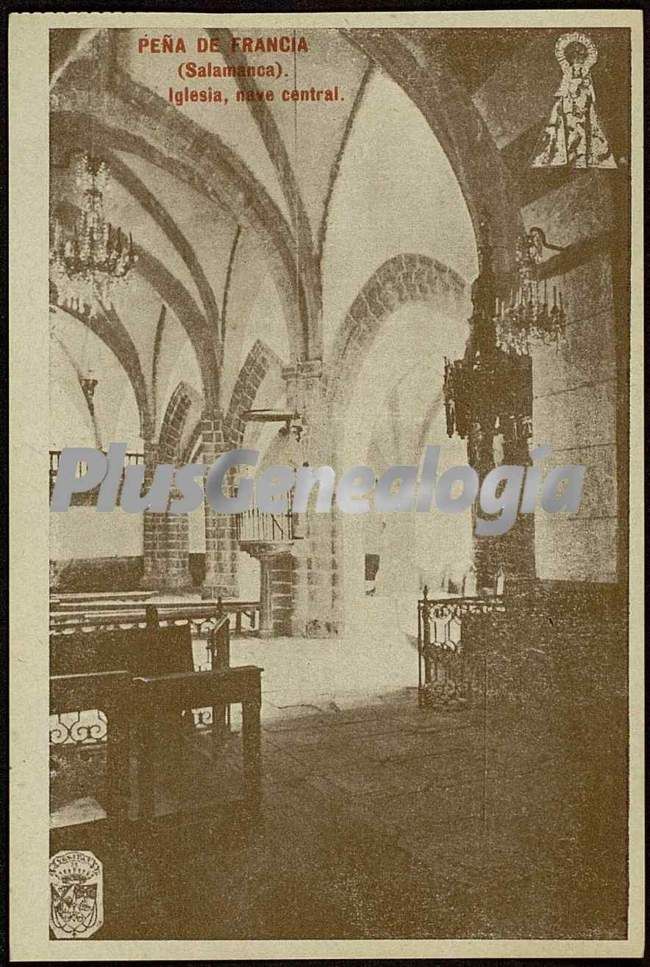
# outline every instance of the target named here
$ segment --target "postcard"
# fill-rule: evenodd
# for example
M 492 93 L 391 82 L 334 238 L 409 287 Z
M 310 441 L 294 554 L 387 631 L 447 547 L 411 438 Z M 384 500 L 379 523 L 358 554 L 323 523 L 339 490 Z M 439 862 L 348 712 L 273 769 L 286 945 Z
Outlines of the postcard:
M 12 13 L 9 26 L 11 539 L 11 957 L 23 961 L 642 956 L 644 945 L 643 785 L 642 22 L 640 11 L 612 9 L 296 14 Z

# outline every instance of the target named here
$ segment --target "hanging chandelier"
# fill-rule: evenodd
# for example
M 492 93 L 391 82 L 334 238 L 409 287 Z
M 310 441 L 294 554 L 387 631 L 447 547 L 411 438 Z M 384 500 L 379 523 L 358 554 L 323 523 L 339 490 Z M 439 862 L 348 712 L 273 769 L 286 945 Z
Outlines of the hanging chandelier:
M 445 358 L 443 392 L 445 407 L 447 436 L 451 437 L 455 434 L 464 439 L 487 430 L 493 434 L 502 433 L 511 440 L 526 440 L 532 435 L 532 422 L 529 406 L 522 405 L 530 393 L 529 361 L 499 349 L 481 353 L 479 349 L 467 351 L 464 357 L 453 361 Z
M 98 297 L 107 299 L 116 283 L 126 279 L 137 260 L 132 237 L 107 221 L 104 212 L 104 194 L 110 177 L 107 163 L 86 152 L 76 166 L 76 185 L 80 193 L 80 213 L 71 229 L 55 216 L 51 223 L 50 275 L 60 299 L 79 298 L 91 303 Z
M 495 297 L 495 279 L 492 269 L 492 253 L 486 226 L 482 224 L 482 243 L 479 249 L 479 274 L 472 287 L 473 312 L 470 321 L 470 335 L 463 356 L 455 361 L 445 357 L 443 387 L 447 435 L 467 439 L 471 466 L 479 466 L 483 458 L 480 451 L 499 433 L 512 444 L 526 442 L 532 435 L 532 398 L 531 359 L 526 352 L 516 351 L 513 339 L 507 339 L 503 328 L 498 339 L 495 321 L 501 318 L 501 305 Z M 517 347 L 523 347 L 524 341 L 521 336 Z M 535 234 L 531 243 L 538 241 Z
M 557 347 L 565 337 L 566 319 L 562 293 L 556 285 L 552 286 L 552 304 L 550 300 L 546 279 L 540 286 L 537 268 L 542 259 L 545 248 L 557 251 L 563 250 L 547 243 L 542 229 L 534 228 L 519 240 L 516 253 L 519 281 L 517 289 L 511 292 L 508 299 L 496 299 L 494 321 L 496 332 L 497 345 L 504 350 L 519 355 L 529 355 L 534 343 L 550 344 L 555 343 Z

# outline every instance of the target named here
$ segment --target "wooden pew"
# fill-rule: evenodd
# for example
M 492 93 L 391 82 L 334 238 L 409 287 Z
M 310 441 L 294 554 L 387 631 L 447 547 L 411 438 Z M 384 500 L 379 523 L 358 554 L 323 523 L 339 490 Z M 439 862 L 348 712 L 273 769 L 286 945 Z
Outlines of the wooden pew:
M 97 709 L 103 711 L 110 720 L 107 738 L 112 736 L 112 720 L 119 714 L 118 734 L 129 730 L 130 722 L 142 736 L 142 731 L 138 726 L 138 709 L 132 706 L 128 718 L 124 692 L 125 683 L 141 677 L 158 681 L 180 674 L 204 674 L 194 671 L 190 625 L 187 620 L 182 626 L 159 627 L 155 621 L 156 613 L 153 608 L 149 615 L 149 624 L 143 628 L 96 633 L 91 631 L 51 635 L 51 715 Z M 170 757 L 180 751 L 179 740 L 181 733 L 193 733 L 193 721 L 189 711 L 203 706 L 176 702 L 166 709 L 159 708 L 155 731 Z M 223 675 L 230 670 L 229 618 L 226 614 L 209 632 L 207 644 L 213 671 Z M 213 691 L 218 701 L 208 703 L 212 710 L 212 735 L 214 743 L 219 743 L 230 730 L 230 703 L 219 700 L 220 691 Z
M 50 613 L 58 616 L 67 615 L 73 616 L 91 613 L 101 614 L 107 612 L 143 611 L 150 602 L 148 600 L 136 601 L 107 598 L 101 600 L 87 599 L 78 601 L 51 603 Z
M 50 611 L 58 613 L 106 607 L 114 604 L 120 607 L 129 604 L 134 607 L 144 606 L 158 593 L 154 591 L 116 591 L 112 592 L 51 592 L 49 597 Z
M 138 626 L 127 629 L 77 629 L 71 634 L 50 634 L 50 674 L 63 675 L 126 670 L 133 675 L 160 674 L 194 670 L 193 662 L 191 628 L 189 623 L 161 628 L 158 624 L 149 623 L 142 627 Z
M 182 616 L 178 624 L 170 623 L 164 627 L 160 626 L 158 611 L 154 606 L 148 606 L 147 622 L 126 629 L 110 627 L 76 629 L 71 633 L 50 633 L 50 675 L 65 675 L 117 671 L 128 671 L 133 676 L 162 674 L 194 671 L 194 665 L 191 622 Z M 230 634 L 229 619 L 226 615 L 217 620 L 208 633 L 207 647 L 212 668 L 223 670 L 230 666 Z M 223 735 L 230 731 L 230 706 L 212 707 L 213 730 Z M 185 714 L 184 723 L 188 729 L 191 725 L 191 717 Z M 174 721 L 169 721 L 170 732 L 174 727 Z
M 119 821 L 125 817 L 128 808 L 129 780 L 128 742 L 129 734 L 129 700 L 132 678 L 128 672 L 123 670 L 80 674 L 58 675 L 50 677 L 50 715 L 58 715 L 88 709 L 99 709 L 105 714 L 107 721 L 106 746 L 106 801 L 103 805 L 106 813 L 106 819 Z
M 136 798 L 138 819 L 148 820 L 155 817 L 155 762 L 161 747 L 168 752 L 167 723 L 171 720 L 178 722 L 179 713 L 188 708 L 210 705 L 216 708 L 238 703 L 242 704 L 242 745 L 244 765 L 245 805 L 252 815 L 258 814 L 261 798 L 261 668 L 253 665 L 209 671 L 135 677 L 124 671 L 58 676 L 50 678 L 50 714 L 57 715 L 93 707 L 104 711 L 108 724 L 106 740 L 106 818 L 120 823 L 128 819 L 129 787 L 129 749 L 137 758 Z M 213 730 L 213 756 L 218 754 L 221 746 L 219 731 Z
M 134 680 L 134 705 L 138 710 L 138 720 L 140 731 L 141 753 L 138 757 L 137 785 L 138 791 L 138 819 L 147 821 L 155 817 L 155 767 L 158 724 L 163 717 L 184 708 L 211 705 L 215 707 L 242 703 L 242 740 L 245 788 L 246 792 L 245 805 L 252 816 L 258 813 L 261 800 L 261 730 L 260 719 L 261 697 L 261 668 L 254 666 L 241 666 L 236 668 L 152 677 L 139 677 Z M 217 734 L 213 733 L 218 750 Z

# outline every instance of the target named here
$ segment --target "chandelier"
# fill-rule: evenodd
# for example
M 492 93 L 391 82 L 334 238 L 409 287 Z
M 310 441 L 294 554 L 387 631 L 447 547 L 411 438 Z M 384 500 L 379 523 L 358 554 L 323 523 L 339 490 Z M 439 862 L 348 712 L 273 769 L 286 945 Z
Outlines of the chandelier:
M 558 247 L 547 243 L 542 229 L 534 228 L 519 240 L 516 255 L 519 278 L 519 287 L 511 293 L 509 299 L 496 299 L 494 321 L 496 332 L 497 345 L 504 350 L 520 355 L 529 355 L 534 342 L 559 345 L 565 336 L 566 318 L 561 291 L 554 285 L 552 291 L 552 304 L 550 304 L 546 279 L 541 287 L 537 274 L 537 267 L 542 260 L 544 248 L 561 251 Z
M 104 212 L 104 195 L 109 178 L 109 169 L 104 161 L 85 153 L 76 166 L 76 185 L 80 193 L 80 213 L 71 229 L 55 216 L 51 223 L 50 275 L 60 298 L 80 297 L 90 303 L 98 296 L 107 300 L 115 283 L 125 279 L 137 261 L 132 238 L 106 220 Z
M 471 466 L 481 465 L 495 435 L 502 435 L 509 445 L 525 443 L 532 435 L 532 397 L 531 358 L 523 349 L 529 330 L 515 329 L 519 341 L 509 338 L 504 325 L 498 332 L 495 323 L 502 318 L 502 304 L 495 298 L 495 279 L 492 269 L 492 250 L 489 244 L 487 227 L 482 223 L 482 243 L 479 248 L 479 274 L 472 287 L 473 312 L 470 321 L 470 335 L 463 356 L 457 360 L 444 359 L 443 397 L 445 408 L 447 434 L 467 440 Z M 526 242 L 527 247 L 540 242 L 534 231 Z M 520 272 L 530 272 L 529 262 L 520 261 Z M 523 324 L 523 317 L 514 317 Z
M 503 434 L 513 441 L 529 439 L 532 433 L 532 422 L 529 407 L 522 404 L 530 393 L 529 360 L 499 349 L 487 353 L 477 350 L 467 350 L 465 357 L 452 361 L 445 357 L 443 391 L 445 407 L 447 436 L 452 437 L 455 433 L 462 439 L 467 439 L 471 431 L 474 436 L 485 431 Z

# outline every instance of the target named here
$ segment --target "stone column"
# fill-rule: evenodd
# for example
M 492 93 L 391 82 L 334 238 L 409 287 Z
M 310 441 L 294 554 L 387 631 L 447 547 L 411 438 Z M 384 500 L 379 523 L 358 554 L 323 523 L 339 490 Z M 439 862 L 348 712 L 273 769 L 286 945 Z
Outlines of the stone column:
M 245 544 L 247 552 L 260 561 L 260 613 L 259 636 L 263 638 L 291 636 L 292 630 L 294 557 L 284 548 L 261 542 Z
M 143 547 L 144 569 L 141 583 L 143 587 L 159 590 L 180 590 L 189 589 L 192 585 L 189 567 L 189 522 L 186 514 L 172 514 L 167 511 L 161 512 L 145 511 L 143 515 Z M 144 486 L 145 491 L 150 486 L 155 468 L 160 458 L 159 446 L 147 440 L 144 451 L 145 465 Z M 177 495 L 172 488 L 170 495 L 170 501 Z
M 271 637 L 273 633 L 272 597 L 271 584 L 271 556 L 262 552 L 259 553 L 260 569 L 260 607 L 259 636 L 263 638 Z
M 193 586 L 189 566 L 189 522 L 187 514 L 176 514 L 166 513 L 162 538 L 165 572 L 164 588 L 175 590 L 189 589 Z M 172 492 L 171 499 L 181 494 Z
M 498 413 L 494 385 L 476 381 L 471 407 L 470 425 L 467 436 L 468 463 L 477 471 L 481 484 L 489 472 L 499 463 L 523 466 L 530 464 L 528 441 L 523 432 L 523 417 L 532 422 L 532 366 L 526 357 L 512 358 L 498 348 L 493 320 L 497 283 L 492 270 L 490 247 L 485 243 L 479 251 L 480 273 L 472 287 L 473 310 L 465 358 L 468 363 L 480 361 L 484 366 L 491 367 L 500 386 L 508 391 L 512 411 L 519 419 L 504 429 L 497 426 Z M 474 536 L 474 559 L 478 588 L 494 588 L 498 568 L 502 567 L 506 575 L 506 582 L 534 577 L 534 521 L 532 515 L 518 517 L 511 530 L 502 536 Z M 495 440 L 498 432 L 503 437 L 503 459 L 495 459 Z M 484 516 L 477 503 L 473 509 L 473 522 L 478 514 Z M 515 425 L 520 436 L 515 436 Z
M 476 568 L 478 588 L 494 588 L 497 572 L 500 566 L 505 571 L 507 585 L 513 581 L 533 579 L 535 575 L 534 546 L 534 514 L 519 514 L 509 532 L 498 536 L 474 536 L 474 563 Z M 502 455 L 495 456 L 495 435 L 489 414 L 486 422 L 472 427 L 468 435 L 468 462 L 477 471 L 481 483 L 490 471 L 498 464 L 526 467 L 531 464 L 528 440 L 523 434 L 516 438 L 508 429 L 502 436 Z M 525 392 L 518 401 L 522 415 L 532 417 L 532 391 L 531 399 L 527 401 Z M 478 501 L 474 508 L 473 518 L 474 522 L 477 515 L 486 516 L 478 508 Z M 523 367 L 527 360 L 523 358 L 518 361 Z M 529 386 L 533 387 L 531 376 Z
M 163 586 L 164 574 L 161 541 L 161 534 L 164 527 L 165 514 L 146 510 L 143 514 L 143 576 L 141 582 L 142 587 L 157 590 Z M 152 441 L 144 441 L 144 464 L 145 470 L 143 487 L 147 490 L 151 485 L 154 471 L 158 461 L 158 448 L 156 443 Z
M 237 543 L 235 539 L 235 523 L 233 515 L 215 512 L 205 499 L 205 575 L 202 592 L 204 598 L 214 598 L 219 597 L 230 598 L 238 596 L 237 569 Z M 224 453 L 230 449 L 230 442 L 225 436 L 223 415 L 218 411 L 204 413 L 201 427 L 203 462 L 209 467 Z
M 297 533 L 301 536 L 293 543 L 292 554 L 294 561 L 291 590 L 290 628 L 292 636 L 329 637 L 338 635 L 341 630 L 341 608 L 338 581 L 338 553 L 335 508 L 329 513 L 317 513 L 310 511 L 297 517 Z M 324 396 L 322 360 L 308 360 L 282 370 L 287 386 L 288 407 L 298 413 L 303 430 L 300 442 L 305 463 L 314 467 L 330 464 L 331 460 L 330 426 Z

